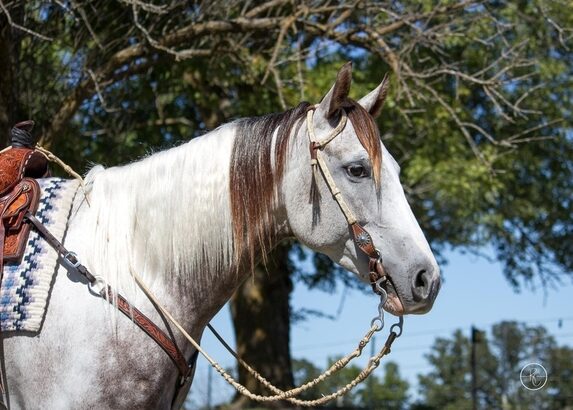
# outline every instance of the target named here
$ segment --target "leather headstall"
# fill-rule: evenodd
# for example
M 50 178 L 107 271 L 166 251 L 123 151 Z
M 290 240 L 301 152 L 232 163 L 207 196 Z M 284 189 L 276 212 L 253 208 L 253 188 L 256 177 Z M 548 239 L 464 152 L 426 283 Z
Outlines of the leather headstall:
M 371 235 L 367 231 L 357 220 L 338 188 L 325 162 L 322 157 L 322 149 L 345 129 L 347 121 L 347 113 L 341 108 L 341 118 L 337 126 L 325 137 L 321 140 L 317 140 L 313 126 L 314 107 L 307 112 L 307 128 L 310 142 L 309 143 L 312 170 L 319 168 L 324 179 L 330 191 L 343 213 L 350 228 L 351 234 L 353 241 L 360 251 L 368 257 L 369 263 L 369 278 L 373 291 L 377 294 L 381 295 L 385 292 L 381 286 L 384 281 L 389 280 L 389 276 L 385 272 L 383 265 L 380 251 L 375 248 Z M 313 177 L 317 173 L 313 171 Z

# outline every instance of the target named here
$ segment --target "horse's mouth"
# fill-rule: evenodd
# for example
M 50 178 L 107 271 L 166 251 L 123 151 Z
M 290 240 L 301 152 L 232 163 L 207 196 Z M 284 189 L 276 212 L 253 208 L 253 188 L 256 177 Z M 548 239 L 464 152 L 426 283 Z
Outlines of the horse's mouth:
M 392 314 L 395 316 L 402 316 L 404 313 L 404 305 L 402 305 L 402 302 L 394 290 L 394 286 L 391 285 L 386 287 L 387 288 L 386 292 L 388 295 L 388 299 L 386 299 L 386 303 L 384 304 L 384 308 L 387 312 Z
M 386 281 L 385 279 L 381 285 L 388 295 L 386 301 L 384 305 L 384 309 L 388 312 L 396 316 L 402 316 L 405 310 L 403 304 L 393 283 L 391 278 L 388 275 Z

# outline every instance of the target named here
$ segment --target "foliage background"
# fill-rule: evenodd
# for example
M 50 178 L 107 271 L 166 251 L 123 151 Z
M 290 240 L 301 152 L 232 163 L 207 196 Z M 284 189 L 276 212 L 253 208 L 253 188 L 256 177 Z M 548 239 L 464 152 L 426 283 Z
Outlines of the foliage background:
M 340 64 L 348 60 L 354 61 L 354 96 L 358 98 L 377 85 L 386 71 L 392 73 L 392 90 L 379 124 L 384 142 L 400 163 L 405 190 L 419 220 L 435 251 L 442 255 L 450 247 L 481 253 L 486 245 L 493 249 L 493 257 L 503 263 L 505 277 L 515 287 L 557 286 L 570 278 L 573 266 L 572 213 L 573 136 L 571 95 L 573 12 L 568 1 L 551 0 L 487 1 L 309 1 L 280 0 L 260 1 L 175 1 L 165 4 L 135 0 L 109 1 L 1 1 L 0 6 L 0 139 L 7 142 L 10 126 L 23 119 L 34 118 L 42 143 L 80 171 L 95 162 L 109 166 L 127 162 L 200 135 L 222 123 L 238 117 L 282 110 L 305 99 L 316 103 L 328 89 Z M 292 313 L 289 303 L 293 280 L 301 280 L 309 286 L 332 290 L 347 278 L 328 260 L 294 245 L 278 249 L 270 263 L 269 276 L 260 272 L 233 297 L 234 319 L 239 346 L 248 360 L 284 387 L 293 383 L 288 342 Z M 258 344 L 252 345 L 245 337 L 259 328 L 266 337 Z M 273 329 L 265 328 L 269 313 L 280 325 Z M 301 270 L 297 260 L 311 260 L 313 269 Z M 239 373 L 242 382 L 257 391 L 245 373 Z M 259 292 L 268 296 L 259 303 L 252 296 Z

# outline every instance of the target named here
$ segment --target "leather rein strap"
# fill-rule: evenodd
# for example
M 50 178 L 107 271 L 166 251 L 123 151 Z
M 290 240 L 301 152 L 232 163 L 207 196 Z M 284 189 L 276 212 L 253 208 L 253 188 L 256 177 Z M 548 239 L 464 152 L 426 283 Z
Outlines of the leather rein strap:
M 385 292 L 380 285 L 389 278 L 388 277 L 383 267 L 381 253 L 375 247 L 371 236 L 363 226 L 358 223 L 355 216 L 342 195 L 335 182 L 322 156 L 322 149 L 343 131 L 347 122 L 347 113 L 341 108 L 341 118 L 338 124 L 326 137 L 321 140 L 317 140 L 313 126 L 314 107 L 307 112 L 306 121 L 310 144 L 311 165 L 313 169 L 313 178 L 316 173 L 316 167 L 319 168 L 330 191 L 343 213 L 351 230 L 353 240 L 356 245 L 369 259 L 369 277 L 372 288 L 375 293 L 380 295 Z
M 129 318 L 160 346 L 167 354 L 177 367 L 181 377 L 180 385 L 183 385 L 189 377 L 194 366 L 194 360 L 197 356 L 193 354 L 191 363 L 189 365 L 183 355 L 173 340 L 150 319 L 144 314 L 132 305 L 121 295 L 113 290 L 109 285 L 105 285 L 99 295 L 106 300 Z M 58 252 L 60 256 L 70 264 L 93 286 L 96 282 L 96 278 L 84 265 L 80 263 L 77 257 L 73 252 L 69 252 L 49 231 L 35 216 L 28 212 L 26 217 L 33 225 L 44 239 Z

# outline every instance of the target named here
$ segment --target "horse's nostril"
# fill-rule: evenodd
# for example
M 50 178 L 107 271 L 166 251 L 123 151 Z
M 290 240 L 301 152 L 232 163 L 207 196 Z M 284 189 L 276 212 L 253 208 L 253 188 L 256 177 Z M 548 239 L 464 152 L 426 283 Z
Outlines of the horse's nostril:
M 426 282 L 424 276 L 426 272 L 426 270 L 422 270 L 416 275 L 415 280 L 415 284 L 414 284 L 416 288 L 424 287 L 426 286 Z
M 413 297 L 416 302 L 425 301 L 428 297 L 430 293 L 431 288 L 430 279 L 430 275 L 425 269 L 421 269 L 414 277 L 412 291 Z

